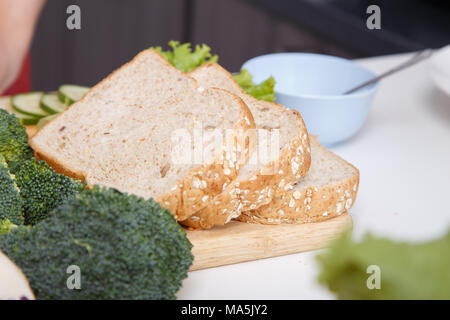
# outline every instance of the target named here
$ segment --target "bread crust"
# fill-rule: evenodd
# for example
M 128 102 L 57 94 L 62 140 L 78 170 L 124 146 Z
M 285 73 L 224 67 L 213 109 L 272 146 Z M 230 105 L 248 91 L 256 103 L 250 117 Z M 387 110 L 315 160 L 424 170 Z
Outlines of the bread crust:
M 335 155 L 354 169 L 355 173 L 353 176 L 338 182 L 321 186 L 315 186 L 313 185 L 301 190 L 284 190 L 278 189 L 271 203 L 257 209 L 243 212 L 237 219 L 242 222 L 275 225 L 279 224 L 308 223 L 319 222 L 333 218 L 347 212 L 354 204 L 358 190 L 360 174 L 358 169 L 340 157 Z M 320 148 L 326 149 L 321 144 Z
M 229 152 L 226 147 L 219 153 L 211 163 L 199 166 L 193 169 L 187 174 L 169 191 L 155 199 L 162 206 L 171 211 L 175 216 L 178 221 L 186 220 L 196 212 L 204 208 L 208 205 L 210 199 L 222 192 L 222 185 L 229 183 L 236 178 L 239 172 L 239 166 L 247 161 L 253 147 L 240 139 L 240 133 L 251 135 L 255 128 L 255 124 L 253 116 L 245 103 L 238 97 L 234 95 L 232 96 L 238 100 L 242 108 L 240 119 L 234 128 L 234 132 L 227 140 L 225 146 L 240 144 L 240 154 L 235 158 L 226 159 Z M 219 90 L 229 92 L 221 89 L 211 88 L 214 90 Z
M 271 162 L 243 180 L 238 182 L 234 181 L 225 185 L 222 192 L 209 201 L 209 205 L 200 210 L 194 214 L 188 219 L 180 222 L 184 225 L 192 229 L 205 229 L 210 228 L 215 225 L 223 225 L 229 222 L 231 219 L 239 217 L 242 212 L 259 208 L 271 202 L 277 188 L 288 188 L 295 182 L 306 174 L 309 169 L 311 162 L 309 136 L 307 132 L 306 127 L 300 114 L 295 110 L 288 110 L 283 106 L 273 102 L 263 102 L 254 98 L 243 91 L 227 71 L 215 63 L 208 63 L 196 68 L 197 71 L 204 68 L 216 68 L 230 79 L 230 83 L 234 84 L 234 90 L 238 92 L 240 96 L 245 96 L 248 101 L 252 103 L 265 104 L 269 108 L 275 108 L 280 109 L 284 112 L 290 112 L 295 115 L 299 125 L 299 133 L 287 146 L 283 147 L 280 156 L 277 160 Z M 276 174 L 263 174 L 273 168 L 277 168 Z
M 165 193 L 154 198 L 162 206 L 170 210 L 177 220 L 185 220 L 195 212 L 201 209 L 207 205 L 205 197 L 211 197 L 222 191 L 218 186 L 222 186 L 225 181 L 232 180 L 237 176 L 239 167 L 236 163 L 245 161 L 245 156 L 238 158 L 235 163 L 220 161 L 224 156 L 224 150 L 215 157 L 212 163 L 197 166 L 191 170 L 171 188 Z M 75 179 L 86 180 L 88 187 L 91 187 L 86 173 L 71 167 L 63 163 L 55 156 L 47 153 L 39 147 L 36 141 L 40 135 L 39 131 L 30 141 L 30 145 L 34 150 L 38 158 L 44 160 L 57 171 Z M 168 61 L 155 51 L 151 50 L 144 50 L 138 54 L 130 61 L 117 69 L 96 85 L 79 101 L 74 103 L 61 113 L 56 116 L 51 122 L 57 121 L 60 116 L 83 101 L 92 90 L 99 89 L 116 73 L 122 69 L 136 62 L 143 55 L 152 54 L 158 56 L 162 63 L 175 70 L 184 77 L 187 77 L 193 81 L 195 85 L 195 90 L 199 88 L 197 81 L 181 71 L 172 66 Z M 213 88 L 210 90 L 220 90 L 233 97 L 241 107 L 239 119 L 234 128 L 234 135 L 229 139 L 234 139 L 241 131 L 245 132 L 250 129 L 255 129 L 255 123 L 252 115 L 249 109 L 240 97 L 222 89 Z

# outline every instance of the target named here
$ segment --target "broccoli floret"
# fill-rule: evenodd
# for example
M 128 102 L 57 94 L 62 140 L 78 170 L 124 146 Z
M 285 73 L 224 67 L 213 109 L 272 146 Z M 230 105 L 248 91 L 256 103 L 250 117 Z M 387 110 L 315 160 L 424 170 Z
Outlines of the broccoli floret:
M 2 154 L 8 164 L 9 170 L 13 173 L 15 173 L 16 169 L 22 161 L 32 159 L 33 157 L 33 152 L 28 143 L 28 136 L 24 127 L 20 123 L 19 119 L 14 115 L 7 112 L 6 110 L 0 109 L 0 154 Z
M 46 217 L 49 211 L 61 204 L 69 198 L 84 189 L 85 185 L 66 176 L 59 174 L 52 169 L 43 161 L 36 161 L 33 155 L 32 149 L 28 146 L 28 137 L 25 129 L 14 115 L 4 110 L 0 110 L 0 152 L 7 164 L 6 172 L 1 171 L 1 176 L 2 182 L 11 180 L 11 176 L 8 177 L 7 170 L 15 175 L 15 182 L 18 188 L 8 193 L 1 192 L 0 219 L 3 216 L 9 218 L 12 222 L 20 224 L 24 221 L 19 221 L 17 191 L 20 190 L 21 203 L 20 216 L 22 211 L 25 218 L 24 224 L 34 225 Z M 11 184 L 2 183 L 0 187 L 2 191 L 11 189 Z M 10 212 L 9 216 L 3 213 L 3 207 Z M 14 194 L 14 199 L 9 195 Z
M 23 224 L 24 218 L 22 212 L 22 200 L 19 193 L 19 190 L 16 184 L 14 176 L 10 174 L 6 161 L 0 153 L 0 220 L 7 219 L 13 223 L 18 224 Z
M 60 205 L 68 199 L 81 191 L 85 188 L 84 184 L 56 172 L 45 162 L 33 159 L 22 162 L 15 174 L 16 181 L 20 191 L 20 195 L 23 200 L 23 209 L 26 225 L 34 225 L 47 217 L 48 213 L 53 209 Z
M 15 229 L 8 234 L 0 237 L 0 247 L 26 274 L 38 299 L 173 299 L 194 259 L 190 251 L 192 246 L 186 237 L 185 231 L 179 226 L 172 215 L 152 200 L 148 200 L 132 195 L 123 194 L 116 190 L 94 187 L 75 196 L 51 212 L 49 218 L 26 231 L 21 227 Z M 70 265 L 79 266 L 81 289 L 68 290 L 67 281 L 69 276 L 66 272 Z

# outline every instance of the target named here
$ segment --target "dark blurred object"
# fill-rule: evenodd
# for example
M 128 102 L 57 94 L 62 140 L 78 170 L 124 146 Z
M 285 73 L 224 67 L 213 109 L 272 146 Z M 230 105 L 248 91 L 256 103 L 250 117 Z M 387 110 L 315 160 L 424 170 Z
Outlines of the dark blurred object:
M 447 45 L 450 41 L 450 2 L 445 0 L 344 0 L 246 0 L 293 21 L 300 26 L 308 29 L 332 40 L 362 56 L 370 56 L 421 50 L 427 48 L 437 48 Z M 366 26 L 367 17 L 366 10 L 369 6 L 374 4 L 380 6 L 381 16 L 381 30 L 369 30 Z
M 404 0 L 390 1 L 340 0 L 127 0 L 48 0 L 37 29 L 32 49 L 32 83 L 35 90 L 53 90 L 63 83 L 73 83 L 85 85 L 93 85 L 143 49 L 159 45 L 166 46 L 169 40 L 178 40 L 182 42 L 205 43 L 211 46 L 212 52 L 220 55 L 219 63 L 231 71 L 237 71 L 244 62 L 252 57 L 266 53 L 288 51 L 314 52 L 353 58 L 417 50 L 427 47 L 437 47 L 450 43 L 450 4 L 446 1 Z M 69 31 L 66 27 L 66 8 L 73 3 L 81 7 L 81 30 Z M 381 30 L 367 30 L 366 25 L 366 7 L 371 4 L 378 4 L 381 8 Z
M 185 23 L 184 16 L 186 1 L 182 0 L 159 1 L 155 0 L 148 1 L 136 0 L 48 0 L 38 24 L 32 47 L 32 82 L 34 90 L 55 90 L 62 83 L 72 83 L 90 86 L 95 84 L 121 65 L 131 59 L 140 51 L 153 45 L 165 44 L 171 39 L 180 39 Z M 68 30 L 66 26 L 66 8 L 70 5 L 78 5 L 81 10 L 81 30 Z

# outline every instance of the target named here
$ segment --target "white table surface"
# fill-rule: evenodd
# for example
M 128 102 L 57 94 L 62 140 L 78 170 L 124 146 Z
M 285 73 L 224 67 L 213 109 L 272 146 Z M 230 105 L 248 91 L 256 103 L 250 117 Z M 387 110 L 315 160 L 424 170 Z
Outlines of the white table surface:
M 361 175 L 359 191 L 355 205 L 350 211 L 354 221 L 354 234 L 357 239 L 367 232 L 400 240 L 417 241 L 432 239 L 445 233 L 450 228 L 450 98 L 434 86 L 428 74 L 428 65 L 426 61 L 383 80 L 365 125 L 357 135 L 350 140 L 331 149 L 359 168 Z M 331 299 L 335 296 L 317 283 L 317 268 L 315 262 L 315 251 L 190 272 L 178 294 L 178 299 Z M 378 74 L 407 59 L 409 55 L 393 55 L 359 60 L 360 64 Z

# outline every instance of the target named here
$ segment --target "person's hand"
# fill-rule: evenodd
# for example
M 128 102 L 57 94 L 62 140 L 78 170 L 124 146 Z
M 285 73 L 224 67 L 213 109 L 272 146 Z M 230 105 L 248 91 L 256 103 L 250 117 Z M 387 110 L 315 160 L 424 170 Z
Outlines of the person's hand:
M 0 94 L 14 82 L 20 71 L 22 64 L 30 45 L 36 22 L 45 0 L 0 0 Z
M 25 55 L 26 55 L 27 47 L 22 46 L 22 48 L 16 48 L 15 44 L 8 40 L 0 38 L 0 94 L 6 90 L 15 80 L 19 74 Z

